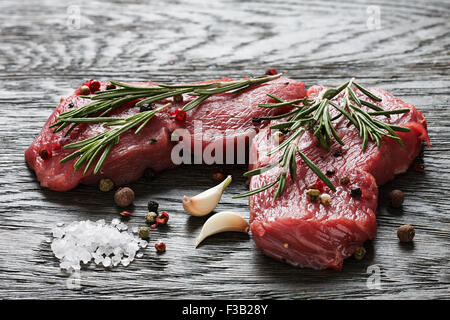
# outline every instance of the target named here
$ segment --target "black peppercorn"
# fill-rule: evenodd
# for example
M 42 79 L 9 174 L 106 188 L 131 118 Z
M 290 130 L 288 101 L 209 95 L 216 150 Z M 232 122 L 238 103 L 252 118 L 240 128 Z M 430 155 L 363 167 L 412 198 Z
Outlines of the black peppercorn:
M 154 104 L 144 104 L 140 106 L 140 112 L 148 111 L 153 110 L 154 106 Z
M 158 212 L 159 203 L 155 201 L 150 200 L 149 202 L 148 200 L 148 211 L 151 212 L 156 212 L 154 213 Z
M 336 150 L 333 154 L 334 157 L 341 157 L 343 154 L 341 150 Z
M 262 119 L 258 117 L 253 117 L 252 120 L 253 123 L 261 123 Z
M 73 108 L 75 106 L 73 102 L 72 102 L 68 104 L 68 108 Z
M 331 176 L 335 174 L 335 170 L 333 169 L 330 169 L 326 170 L 326 175 L 330 177 Z
M 362 196 L 362 192 L 361 188 L 357 187 L 357 188 L 351 190 L 351 193 L 350 193 L 352 197 L 357 198 L 361 197 Z
M 108 82 L 106 85 L 106 90 L 109 90 L 116 89 L 116 85 L 112 84 L 114 83 Z

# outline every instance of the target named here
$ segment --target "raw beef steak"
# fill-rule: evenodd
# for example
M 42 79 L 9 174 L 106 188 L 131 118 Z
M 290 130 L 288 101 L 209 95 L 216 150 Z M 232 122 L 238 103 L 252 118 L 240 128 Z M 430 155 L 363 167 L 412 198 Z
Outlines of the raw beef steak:
M 256 244 L 267 255 L 295 266 L 308 267 L 319 269 L 330 268 L 341 271 L 344 259 L 350 256 L 368 239 L 374 238 L 376 231 L 376 212 L 378 195 L 377 186 L 391 179 L 396 174 L 405 172 L 422 147 L 422 141 L 428 141 L 425 118 L 414 106 L 405 103 L 391 94 L 379 89 L 370 89 L 384 100 L 378 105 L 387 110 L 402 108 L 409 108 L 410 112 L 399 115 L 392 115 L 390 119 L 384 118 L 385 121 L 410 128 L 411 132 L 397 132 L 406 146 L 402 147 L 393 139 L 383 138 L 379 149 L 375 143 L 370 142 L 365 152 L 361 151 L 361 140 L 357 131 L 352 127 L 347 126 L 348 121 L 341 117 L 336 123 L 336 129 L 345 146 L 333 142 L 329 152 L 317 146 L 317 139 L 308 131 L 299 142 L 299 149 L 324 172 L 328 171 L 337 190 L 333 192 L 321 183 L 309 168 L 297 157 L 297 179 L 294 183 L 289 176 L 282 196 L 274 201 L 275 186 L 250 197 L 249 201 L 251 230 Z M 269 128 L 262 130 L 253 140 L 250 153 L 255 162 L 249 169 L 265 166 L 278 160 L 282 151 L 269 156 L 265 154 L 275 146 Z M 278 177 L 281 168 L 276 167 L 251 179 L 250 189 L 255 189 L 270 183 Z M 323 192 L 331 195 L 330 205 L 325 205 L 318 201 L 312 201 L 306 194 L 307 187 L 315 184 Z M 323 87 L 314 86 L 307 91 L 308 98 L 315 98 Z M 349 182 L 341 182 L 342 177 Z
M 106 177 L 112 179 L 116 185 L 123 185 L 134 181 L 141 177 L 146 168 L 151 168 L 158 171 L 174 166 L 171 157 L 172 148 L 177 142 L 171 140 L 171 133 L 177 129 L 186 129 L 194 135 L 196 142 L 203 136 L 200 153 L 212 143 L 224 144 L 227 139 L 235 140 L 242 136 L 246 136 L 255 127 L 252 119 L 266 115 L 270 115 L 284 110 L 267 109 L 257 108 L 258 103 L 275 102 L 265 94 L 272 93 L 286 99 L 305 96 L 304 83 L 282 77 L 271 82 L 247 90 L 239 94 L 231 94 L 227 93 L 212 97 L 193 110 L 187 113 L 187 121 L 180 121 L 173 119 L 170 115 L 173 110 L 193 99 L 185 94 L 184 101 L 180 104 L 174 103 L 173 107 L 157 114 L 139 134 L 134 134 L 133 130 L 124 133 L 120 139 L 120 143 L 114 146 L 107 158 L 101 170 L 97 175 L 92 175 L 93 167 L 83 176 L 83 170 L 73 171 L 73 165 L 76 159 L 60 164 L 59 161 L 74 151 L 61 149 L 66 144 L 86 139 L 106 130 L 102 124 L 81 124 L 66 137 L 64 135 L 67 129 L 55 134 L 49 126 L 53 124 L 60 113 L 67 111 L 70 107 L 78 108 L 91 102 L 91 100 L 79 98 L 79 90 L 59 104 L 55 110 L 50 116 L 40 133 L 31 145 L 25 152 L 25 158 L 30 168 L 34 170 L 42 186 L 59 191 L 65 191 L 75 188 L 79 183 L 88 184 L 95 184 L 102 178 Z M 127 117 L 139 112 L 139 108 L 133 106 L 135 102 L 131 102 L 114 110 L 109 116 L 122 117 Z M 52 156 L 44 160 L 39 156 L 39 152 L 44 149 L 48 149 Z M 202 132 L 196 134 L 193 130 L 195 121 L 200 121 L 202 125 Z M 157 84 L 150 82 L 141 82 L 133 85 L 152 86 Z M 211 136 L 207 134 L 207 129 L 216 129 L 216 134 Z M 105 90 L 106 83 L 102 83 L 101 90 Z M 218 81 L 229 81 L 232 79 L 219 79 Z M 162 101 L 159 105 L 174 101 Z

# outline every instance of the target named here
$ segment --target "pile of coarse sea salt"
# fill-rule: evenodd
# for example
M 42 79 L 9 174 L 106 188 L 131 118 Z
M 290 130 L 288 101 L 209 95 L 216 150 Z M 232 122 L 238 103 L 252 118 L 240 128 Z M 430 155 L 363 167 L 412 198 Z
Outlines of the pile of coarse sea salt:
M 148 245 L 147 241 L 141 239 L 126 231 L 128 227 L 118 219 L 113 219 L 111 224 L 107 224 L 103 219 L 95 222 L 87 220 L 83 221 L 73 222 L 66 226 L 59 224 L 52 230 L 54 238 L 51 245 L 51 248 L 54 254 L 60 261 L 60 268 L 69 271 L 76 271 L 81 269 L 81 263 L 86 264 L 92 261 L 96 264 L 108 268 L 121 264 L 126 267 L 133 261 L 135 257 L 140 258 L 144 253 L 138 252 L 140 248 L 144 248 Z

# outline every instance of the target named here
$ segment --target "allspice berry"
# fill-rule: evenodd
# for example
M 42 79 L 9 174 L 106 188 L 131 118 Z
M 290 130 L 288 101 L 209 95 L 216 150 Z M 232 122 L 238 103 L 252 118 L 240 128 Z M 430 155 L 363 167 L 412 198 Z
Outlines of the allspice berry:
M 213 179 L 216 181 L 223 181 L 225 177 L 225 175 L 221 172 L 215 172 L 213 175 Z
M 126 207 L 132 204 L 135 198 L 134 192 L 131 188 L 127 187 L 123 187 L 125 188 L 120 188 L 116 191 L 114 196 L 114 200 L 117 205 L 121 207 Z
M 413 239 L 415 235 L 415 230 L 413 226 L 409 224 L 407 224 L 399 227 L 397 231 L 397 235 L 400 241 L 403 242 L 411 242 Z
M 404 201 L 404 193 L 400 190 L 395 189 L 397 190 L 392 190 L 389 194 L 390 205 L 395 208 L 397 208 L 401 207 Z

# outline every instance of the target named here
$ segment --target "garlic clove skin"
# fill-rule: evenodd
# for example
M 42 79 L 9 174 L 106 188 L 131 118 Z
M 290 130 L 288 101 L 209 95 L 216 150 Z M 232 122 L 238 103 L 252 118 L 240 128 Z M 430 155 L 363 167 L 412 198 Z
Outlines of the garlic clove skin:
M 219 184 L 191 198 L 184 196 L 182 200 L 183 207 L 187 212 L 193 216 L 203 216 L 208 214 L 215 209 L 220 200 L 223 193 L 227 186 L 232 182 L 232 177 L 230 174 L 226 179 Z
M 238 214 L 234 212 L 228 211 L 223 211 L 213 215 L 207 220 L 203 226 L 201 231 L 196 241 L 196 249 L 200 243 L 205 239 L 210 236 L 218 233 L 230 231 L 243 232 L 248 233 L 250 228 L 249 224 L 243 217 Z

